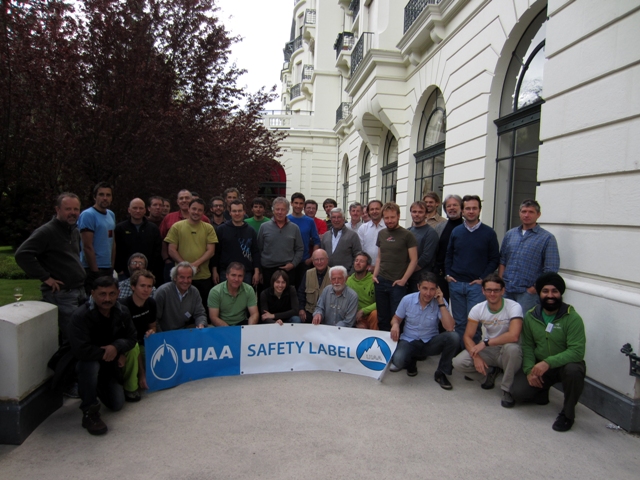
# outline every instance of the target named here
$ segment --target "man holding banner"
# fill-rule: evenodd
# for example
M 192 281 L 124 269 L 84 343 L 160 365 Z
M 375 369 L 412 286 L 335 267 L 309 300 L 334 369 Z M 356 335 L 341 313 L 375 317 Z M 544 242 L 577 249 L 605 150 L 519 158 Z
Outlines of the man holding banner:
M 346 286 L 347 274 L 346 268 L 342 266 L 336 266 L 329 269 L 329 274 L 331 282 L 331 288 L 327 288 L 322 292 L 312 319 L 313 325 L 323 324 L 344 327 L 354 327 L 356 320 L 356 316 L 358 308 L 358 295 L 350 288 Z
M 453 366 L 452 361 L 457 351 L 460 340 L 458 334 L 454 331 L 455 323 L 453 318 L 449 312 L 441 290 L 437 287 L 437 278 L 435 274 L 430 272 L 425 272 L 420 280 L 417 293 L 409 294 L 402 299 L 391 322 L 391 339 L 399 342 L 391 361 L 390 369 L 394 373 L 406 367 L 408 376 L 414 376 L 418 373 L 416 364 L 417 360 L 425 360 L 428 356 L 441 355 L 434 379 L 444 389 L 449 390 L 453 388 L 446 376 L 452 374 Z M 447 332 L 439 333 L 438 325 L 440 321 Z M 404 330 L 400 335 L 400 324 L 405 321 Z
M 172 282 L 164 284 L 157 289 L 155 298 L 157 307 L 157 324 L 160 331 L 167 331 L 193 327 L 204 328 L 207 324 L 207 319 L 200 295 L 196 287 L 192 286 L 192 281 L 196 268 L 184 260 L 171 269 L 170 275 Z
M 258 323 L 259 317 L 259 313 L 256 294 L 251 286 L 243 282 L 245 273 L 245 268 L 243 264 L 238 262 L 231 262 L 227 268 L 226 276 L 227 280 L 212 288 L 208 297 L 209 317 L 213 325 L 217 327 L 244 325 L 254 325 Z

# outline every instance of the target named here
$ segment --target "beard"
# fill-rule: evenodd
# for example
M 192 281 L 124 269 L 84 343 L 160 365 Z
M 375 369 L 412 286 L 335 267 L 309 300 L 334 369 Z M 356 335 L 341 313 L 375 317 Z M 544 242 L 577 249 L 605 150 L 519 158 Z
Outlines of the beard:
M 553 312 L 553 311 L 557 311 L 562 303 L 562 295 L 558 298 L 552 297 L 548 297 L 542 300 L 541 301 L 541 305 L 543 309 Z

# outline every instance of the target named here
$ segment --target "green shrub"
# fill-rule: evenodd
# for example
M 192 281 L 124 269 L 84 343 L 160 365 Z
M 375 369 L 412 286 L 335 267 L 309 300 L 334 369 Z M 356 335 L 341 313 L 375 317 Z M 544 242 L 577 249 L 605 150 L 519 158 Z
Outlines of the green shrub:
M 26 279 L 28 278 L 26 274 L 17 264 L 14 257 L 9 255 L 0 256 L 0 278 L 9 279 Z

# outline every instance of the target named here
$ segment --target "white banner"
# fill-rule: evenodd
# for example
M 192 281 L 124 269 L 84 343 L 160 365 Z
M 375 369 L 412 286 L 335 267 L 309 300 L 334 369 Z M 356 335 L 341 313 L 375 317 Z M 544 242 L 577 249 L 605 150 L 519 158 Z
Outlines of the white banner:
M 388 332 L 320 325 L 302 324 L 271 324 L 243 327 L 241 338 L 241 374 L 250 374 L 274 372 L 323 370 L 349 373 L 371 377 L 381 380 L 397 344 L 391 340 Z

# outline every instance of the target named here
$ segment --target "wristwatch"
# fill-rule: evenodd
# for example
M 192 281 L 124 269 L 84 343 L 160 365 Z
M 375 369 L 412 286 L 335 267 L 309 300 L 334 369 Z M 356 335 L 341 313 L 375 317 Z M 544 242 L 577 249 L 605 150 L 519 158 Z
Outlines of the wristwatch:
M 484 338 L 484 340 L 483 341 L 486 347 L 489 347 L 489 338 Z

